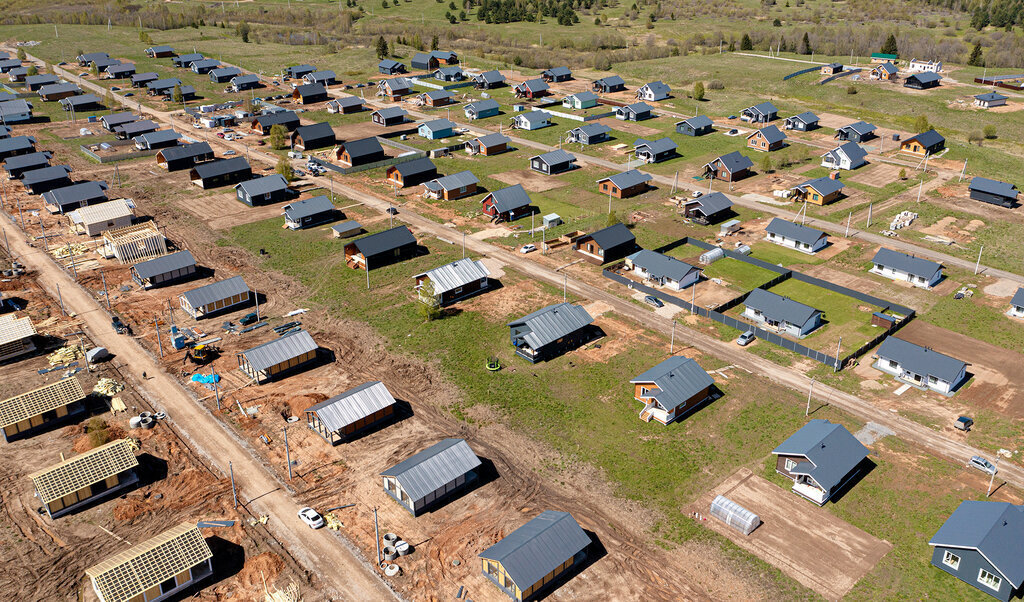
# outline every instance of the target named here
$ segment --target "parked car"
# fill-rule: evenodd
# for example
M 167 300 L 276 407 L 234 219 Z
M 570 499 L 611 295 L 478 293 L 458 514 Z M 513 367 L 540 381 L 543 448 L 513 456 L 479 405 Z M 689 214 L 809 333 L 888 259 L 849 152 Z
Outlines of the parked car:
M 260 318 L 256 312 L 251 312 L 239 319 L 239 323 L 243 326 L 247 326 L 256 322 Z
M 738 129 L 734 128 L 728 131 L 727 135 L 734 136 L 739 134 Z
M 961 416 L 957 418 L 954 424 L 954 428 L 961 430 L 966 432 L 970 430 L 974 423 L 973 419 L 965 416 Z
M 121 89 L 121 88 L 117 86 L 114 86 L 109 89 L 112 91 L 120 91 Z
M 533 244 L 527 244 L 520 248 L 520 253 L 525 254 L 532 252 L 536 250 L 536 246 Z
M 83 72 L 79 74 L 79 77 L 85 77 L 89 75 L 89 73 L 87 72 Z
M 225 138 L 225 137 L 224 133 L 220 132 L 217 132 L 216 135 L 219 138 Z
M 980 456 L 972 456 L 970 460 L 967 464 L 967 467 L 972 467 L 994 476 L 998 471 L 994 464 Z
M 226 156 L 232 156 L 236 154 L 236 151 L 232 150 L 227 150 L 229 151 L 225 151 L 224 154 Z
M 133 92 L 129 92 L 125 94 L 124 97 L 130 97 L 134 96 L 134 94 Z
M 298 511 L 298 517 L 312 529 L 318 529 L 325 526 L 325 522 L 322 516 L 315 510 L 309 507 L 304 507 Z
M 652 295 L 647 295 L 643 300 L 648 304 L 658 308 L 664 307 L 664 303 L 656 297 Z
M 741 346 L 745 346 L 749 344 L 755 340 L 755 334 L 752 330 L 748 330 L 740 335 L 737 339 L 736 343 Z

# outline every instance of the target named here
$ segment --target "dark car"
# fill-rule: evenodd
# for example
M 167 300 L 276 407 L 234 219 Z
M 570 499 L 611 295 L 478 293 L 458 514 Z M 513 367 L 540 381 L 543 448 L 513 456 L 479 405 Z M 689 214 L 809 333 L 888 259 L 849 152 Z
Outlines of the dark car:
M 254 323 L 260 318 L 256 312 L 252 312 L 239 319 L 239 323 L 243 326 L 246 326 Z
M 125 94 L 124 93 L 124 97 L 130 97 L 134 96 L 134 94 L 133 92 L 129 92 Z
M 657 308 L 664 307 L 664 303 L 656 297 L 652 295 L 648 295 L 644 297 L 644 302 Z

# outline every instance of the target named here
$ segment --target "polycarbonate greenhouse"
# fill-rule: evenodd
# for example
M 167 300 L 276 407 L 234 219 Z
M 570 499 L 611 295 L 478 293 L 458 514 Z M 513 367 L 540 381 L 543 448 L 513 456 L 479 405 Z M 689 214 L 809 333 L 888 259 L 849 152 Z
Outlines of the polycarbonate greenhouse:
M 719 495 L 712 501 L 710 511 L 712 516 L 724 522 L 731 527 L 747 535 L 756 529 L 761 523 L 760 518 L 755 514 L 723 496 Z

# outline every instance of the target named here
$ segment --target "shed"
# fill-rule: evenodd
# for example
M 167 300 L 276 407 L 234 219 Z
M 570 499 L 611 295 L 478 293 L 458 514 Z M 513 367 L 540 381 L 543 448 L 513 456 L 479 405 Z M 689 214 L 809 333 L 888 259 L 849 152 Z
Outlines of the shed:
M 351 167 L 359 165 L 364 165 L 384 160 L 386 157 L 385 153 L 380 143 L 376 137 L 370 137 L 362 139 L 339 143 L 335 151 L 335 159 L 344 166 Z
M 481 211 L 495 222 L 511 222 L 533 213 L 535 209 L 531 206 L 531 199 L 521 184 L 517 184 L 488 193 L 481 201 Z
M 429 157 L 421 157 L 411 161 L 407 161 L 389 166 L 386 171 L 386 181 L 390 184 L 402 188 L 423 183 L 437 177 L 437 168 Z
M 131 486 L 139 481 L 135 471 L 139 464 L 135 454 L 136 444 L 130 439 L 118 439 L 95 448 L 30 475 L 37 496 L 51 520 Z
M 334 205 L 324 194 L 309 198 L 283 206 L 286 227 L 292 230 L 297 230 L 325 223 L 331 221 L 335 218 L 336 212 Z
M 0 362 L 33 352 L 36 348 L 32 339 L 37 333 L 29 317 L 18 317 L 14 314 L 0 315 Z
M 508 145 L 511 141 L 510 138 L 500 133 L 492 133 L 467 141 L 466 145 L 467 151 L 471 154 L 481 154 L 485 156 L 492 156 L 510 150 Z
M 315 361 L 318 355 L 318 346 L 308 331 L 300 330 L 272 340 L 237 354 L 236 355 L 240 370 L 259 384 L 287 373 L 293 373 Z
M 791 299 L 757 287 L 749 293 L 744 301 L 745 309 L 742 315 L 761 327 L 798 338 L 802 338 L 808 335 L 822 325 L 823 312 L 817 309 Z
M 702 272 L 700 268 L 666 255 L 648 250 L 642 249 L 625 258 L 625 268 L 633 271 L 639 278 L 652 281 L 653 283 L 676 291 L 680 291 L 699 282 Z
M 116 229 L 102 231 L 102 245 L 98 250 L 102 256 L 108 258 L 115 257 L 121 264 L 135 263 L 149 258 L 162 256 L 167 253 L 166 240 L 153 221 L 147 221 L 143 223 Z
M 594 336 L 589 326 L 593 323 L 593 319 L 584 307 L 563 302 L 545 307 L 509 323 L 511 343 L 514 347 L 517 354 L 531 362 L 546 361 L 588 342 Z
M 969 187 L 969 194 L 970 198 L 979 201 L 1008 208 L 1012 208 L 1016 206 L 1019 192 L 1015 185 L 1005 182 L 998 181 L 976 176 L 972 178 Z
M 869 271 L 890 279 L 905 281 L 921 288 L 930 288 L 939 282 L 943 277 L 941 264 L 881 247 L 876 253 L 872 261 L 872 266 Z
M 161 285 L 186 279 L 196 274 L 197 270 L 197 263 L 189 250 L 184 250 L 136 263 L 130 269 L 132 279 L 144 289 L 153 288 Z
M 649 182 L 653 179 L 651 175 L 635 170 L 630 170 L 597 180 L 598 190 L 600 193 L 622 199 L 631 197 L 647 191 L 649 187 Z
M 156 154 L 157 165 L 169 171 L 175 171 L 185 169 L 190 169 L 200 163 L 214 160 L 215 154 L 208 142 L 197 142 L 163 149 Z
M 355 435 L 389 420 L 394 416 L 397 402 L 385 385 L 379 381 L 369 381 L 305 409 L 305 414 L 308 426 L 333 445 L 350 439 Z
M 467 170 L 428 181 L 425 184 L 425 195 L 431 198 L 445 200 L 455 200 L 476 194 L 479 180 L 471 171 Z
M 380 473 L 385 491 L 416 517 L 429 507 L 435 507 L 448 500 L 478 478 L 481 462 L 464 439 L 449 438 L 441 441 Z
M 352 268 L 364 270 L 378 268 L 417 254 L 417 241 L 407 226 L 401 225 L 384 231 L 369 235 L 346 244 L 344 251 L 347 265 Z
M 585 145 L 595 144 L 606 141 L 611 130 L 609 126 L 598 123 L 589 123 L 569 130 L 566 134 L 566 143 L 577 143 Z
M 966 363 L 960 360 L 898 338 L 891 336 L 884 340 L 875 353 L 877 360 L 872 366 L 881 371 L 892 375 L 899 381 L 924 390 L 931 390 L 947 396 L 952 394 L 967 380 Z
M 91 237 L 96 236 L 107 230 L 123 228 L 131 225 L 134 219 L 134 211 L 123 198 L 107 202 L 81 207 L 68 214 L 69 221 L 74 231 Z
M 251 299 L 251 292 L 242 276 L 235 276 L 224 280 L 211 283 L 180 294 L 179 303 L 182 309 L 193 318 L 197 320 L 216 312 L 249 303 Z
M 561 149 L 557 149 L 543 154 L 534 156 L 530 158 L 530 166 L 532 170 L 548 175 L 552 175 L 568 171 L 574 168 L 577 160 L 575 156 Z
M 813 254 L 828 246 L 828 236 L 825 232 L 779 218 L 773 218 L 766 228 L 766 239 L 770 242 L 806 253 Z
M 697 115 L 697 116 L 680 121 L 675 124 L 675 129 L 677 133 L 690 136 L 699 136 L 708 134 L 713 132 L 713 122 L 707 115 Z
M 672 356 L 634 378 L 629 383 L 634 386 L 634 399 L 645 404 L 638 417 L 648 423 L 652 418 L 661 424 L 666 425 L 684 416 L 711 398 L 714 380 L 695 360 L 682 356 Z
M 593 82 L 591 87 L 594 92 L 606 94 L 625 90 L 625 81 L 619 76 L 613 75 L 598 79 Z
M 346 96 L 339 98 L 329 100 L 327 104 L 327 109 L 328 113 L 341 114 L 347 114 L 360 112 L 364 110 L 364 100 L 355 96 Z
M 337 238 L 347 238 L 358 235 L 362 232 L 362 226 L 356 220 L 348 220 L 332 226 L 332 237 Z
M 29 436 L 43 429 L 48 428 L 65 418 L 79 414 L 86 410 L 83 402 L 86 396 L 76 376 L 70 376 L 9 398 L 0 402 L 0 426 L 6 441 Z
M 772 451 L 777 458 L 776 472 L 794 481 L 792 491 L 821 506 L 858 476 L 862 470 L 862 463 L 870 451 L 862 444 L 843 426 L 823 419 L 812 419 Z
M 86 206 L 106 202 L 108 199 L 106 195 L 107 183 L 100 181 L 84 181 L 43 193 L 42 198 L 47 210 L 53 213 L 59 213 L 63 214 L 75 209 Z
M 416 286 L 420 299 L 424 301 L 432 301 L 442 306 L 448 305 L 456 301 L 467 298 L 487 289 L 489 285 L 489 270 L 481 261 L 468 258 L 463 258 L 431 270 L 415 275 Z
M 220 159 L 195 165 L 190 171 L 189 177 L 192 184 L 204 189 L 210 189 L 237 184 L 251 179 L 253 174 L 249 164 L 244 157 L 234 157 L 227 159 Z M 163 151 L 164 157 L 167 158 L 167 152 Z
M 291 134 L 291 144 L 293 148 L 300 150 L 312 150 L 334 146 L 336 142 L 335 132 L 329 123 L 325 122 L 316 123 L 297 127 Z
M 723 193 L 716 191 L 685 202 L 683 209 L 683 216 L 703 225 L 713 224 L 725 218 L 731 211 L 733 204 L 731 200 Z

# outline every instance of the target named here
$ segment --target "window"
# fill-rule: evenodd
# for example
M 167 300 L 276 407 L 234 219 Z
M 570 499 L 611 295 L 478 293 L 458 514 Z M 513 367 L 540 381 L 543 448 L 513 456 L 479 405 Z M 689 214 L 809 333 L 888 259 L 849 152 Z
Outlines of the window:
M 960 562 L 960 557 L 946 550 L 943 557 L 943 564 L 950 567 L 954 570 L 958 570 Z
M 897 369 L 898 367 L 898 362 L 897 362 L 893 360 L 887 360 L 888 362 L 888 366 L 892 369 Z
M 165 581 L 160 584 L 160 589 L 162 594 L 166 594 L 172 590 L 177 586 L 174 577 L 172 577 Z
M 648 390 L 646 387 L 642 386 L 641 386 L 640 390 L 641 396 L 647 396 L 648 394 Z
M 787 458 L 784 465 L 786 471 L 791 471 L 796 467 L 797 463 L 794 459 L 788 458 Z
M 979 569 L 978 582 L 996 591 L 999 591 L 1001 584 L 1001 578 L 983 569 Z

